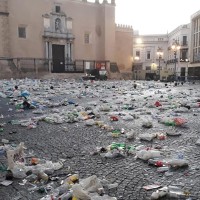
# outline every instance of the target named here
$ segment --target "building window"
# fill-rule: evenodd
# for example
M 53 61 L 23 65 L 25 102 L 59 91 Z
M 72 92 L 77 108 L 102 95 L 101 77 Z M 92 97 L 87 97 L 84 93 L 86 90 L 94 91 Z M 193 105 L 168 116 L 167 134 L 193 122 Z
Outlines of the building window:
M 183 36 L 183 45 L 187 45 L 187 36 Z
M 150 59 L 150 51 L 147 51 L 147 59 Z
M 181 58 L 184 62 L 187 58 L 187 50 L 186 49 L 182 49 L 180 52 L 181 56 Z
M 163 41 L 165 39 L 161 38 L 158 38 L 158 41 Z
M 26 38 L 26 27 L 18 27 L 18 34 L 19 38 Z
M 55 6 L 55 11 L 56 13 L 60 13 L 60 10 L 61 12 L 60 6 Z
M 151 66 L 146 66 L 146 70 L 151 70 Z
M 140 57 L 140 51 L 136 51 L 136 57 Z
M 90 44 L 90 33 L 85 33 L 84 36 L 84 43 L 86 44 Z
M 199 34 L 199 47 L 200 45 L 200 32 Z

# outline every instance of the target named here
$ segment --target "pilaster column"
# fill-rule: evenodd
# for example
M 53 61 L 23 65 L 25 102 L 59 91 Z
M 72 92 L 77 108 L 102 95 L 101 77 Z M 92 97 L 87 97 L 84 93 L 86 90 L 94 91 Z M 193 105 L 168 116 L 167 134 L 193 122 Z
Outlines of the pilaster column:
M 115 0 L 111 0 L 111 4 L 113 5 L 116 5 Z
M 45 43 L 45 54 L 47 60 L 49 57 L 48 44 L 47 40 Z

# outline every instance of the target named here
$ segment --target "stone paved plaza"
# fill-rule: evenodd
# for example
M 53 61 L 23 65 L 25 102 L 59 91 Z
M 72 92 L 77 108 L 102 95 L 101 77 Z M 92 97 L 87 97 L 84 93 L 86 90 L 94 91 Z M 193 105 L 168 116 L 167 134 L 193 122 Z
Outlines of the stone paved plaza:
M 9 140 L 9 144 L 14 145 L 24 142 L 26 154 L 32 153 L 35 157 L 56 162 L 60 159 L 64 159 L 64 166 L 60 169 L 54 172 L 51 176 L 60 178 L 44 184 L 51 183 L 55 185 L 70 174 L 78 173 L 81 178 L 86 178 L 92 175 L 96 175 L 100 179 L 105 179 L 112 183 L 118 183 L 118 187 L 112 189 L 106 190 L 107 194 L 119 200 L 148 200 L 156 189 L 147 191 L 143 187 L 148 185 L 157 184 L 164 186 L 174 185 L 182 189 L 189 196 L 174 199 L 200 199 L 200 147 L 196 143 L 199 138 L 200 130 L 200 110 L 197 105 L 200 100 L 200 91 L 199 84 L 185 83 L 175 87 L 173 83 L 166 85 L 158 82 L 110 81 L 93 82 L 77 80 L 13 80 L 9 81 L 1 81 L 0 92 L 7 95 L 7 98 L 0 97 L 0 124 L 5 123 L 3 130 L 0 134 L 0 142 L 3 139 Z M 128 146 L 136 146 L 143 145 L 147 148 L 157 148 L 161 149 L 162 155 L 167 158 L 176 158 L 181 155 L 181 157 L 189 162 L 189 167 L 174 168 L 170 168 L 170 173 L 161 173 L 157 171 L 157 167 L 148 164 L 148 162 L 138 158 L 134 155 L 126 152 L 121 156 L 111 158 L 107 158 L 99 153 L 94 153 L 97 147 L 106 147 L 113 142 L 120 143 L 124 143 Z M 45 194 L 37 191 L 29 191 L 30 184 L 22 184 L 24 179 L 13 179 L 13 183 L 8 186 L 0 185 L 0 200 L 37 200 L 45 196 Z M 29 98 L 36 103 L 34 109 L 16 109 L 16 105 L 20 98 L 12 95 L 12 90 L 16 84 L 19 91 L 27 90 L 30 94 Z M 165 133 L 170 131 L 181 134 L 178 136 L 167 136 L 163 141 L 155 138 L 151 141 L 139 140 L 139 134 L 144 133 Z M 12 124 L 13 120 L 29 119 L 43 115 L 50 116 L 54 113 L 53 121 L 38 120 L 34 128 L 30 125 L 22 126 L 19 124 Z M 167 126 L 158 120 L 165 117 L 178 118 L 186 119 L 187 123 L 182 126 Z M 87 121 L 91 119 L 86 118 L 90 112 L 94 121 L 102 121 L 101 127 L 96 124 L 86 125 Z M 135 135 L 134 139 L 128 140 L 125 134 L 133 129 Z M 73 113 L 82 113 L 83 117 L 74 119 L 69 117 Z M 145 121 L 152 122 L 153 128 L 146 128 L 142 126 Z M 110 133 L 114 130 L 122 130 L 123 133 L 116 136 Z M 5 171 L 1 170 L 1 181 L 5 180 Z M 42 110 L 43 114 L 34 114 L 33 112 L 38 109 Z M 158 100 L 162 106 L 156 107 L 154 103 Z M 117 117 L 118 121 L 111 121 L 112 116 Z M 167 195 L 161 199 L 173 199 Z M 133 116 L 129 120 L 125 116 Z M 190 106 L 190 109 L 182 106 Z M 67 112 L 69 118 L 65 117 Z M 138 85 L 134 89 L 134 84 Z M 55 116 L 60 119 L 55 120 Z M 61 120 L 59 124 L 57 120 Z

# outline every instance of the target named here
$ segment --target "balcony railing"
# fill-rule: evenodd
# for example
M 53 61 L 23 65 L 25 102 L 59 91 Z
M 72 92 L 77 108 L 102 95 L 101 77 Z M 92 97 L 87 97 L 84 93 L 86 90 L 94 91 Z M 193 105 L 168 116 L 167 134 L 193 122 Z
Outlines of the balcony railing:
M 188 42 L 187 41 L 185 42 L 181 42 L 181 46 L 188 46 Z
M 167 64 L 175 63 L 175 59 L 170 59 L 172 60 L 167 60 L 166 63 Z M 178 62 L 178 58 L 176 58 L 176 62 Z

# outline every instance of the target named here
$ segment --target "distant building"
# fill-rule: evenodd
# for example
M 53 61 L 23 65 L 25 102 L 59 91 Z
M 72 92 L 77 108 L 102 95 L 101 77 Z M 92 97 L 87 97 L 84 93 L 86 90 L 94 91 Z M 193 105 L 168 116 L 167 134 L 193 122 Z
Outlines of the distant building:
M 110 69 L 110 65 L 118 65 L 123 71 L 131 71 L 132 61 L 132 41 L 133 29 L 129 26 L 115 24 L 115 0 L 109 1 L 105 0 L 101 3 L 97 0 L 93 3 L 87 2 L 87 0 L 4 0 L 0 0 L 0 58 L 17 58 L 20 62 L 13 62 L 18 68 L 27 67 L 22 65 L 25 58 L 34 58 L 36 63 L 38 59 L 46 59 L 50 61 L 49 66 L 49 71 L 56 72 L 67 72 L 75 61 L 80 61 L 84 68 L 105 68 Z
M 166 80 L 176 75 L 180 80 L 182 75 L 184 80 L 187 75 L 187 69 L 189 57 L 190 32 L 190 24 L 185 24 L 187 25 L 182 25 L 178 27 L 174 30 L 168 34 L 164 34 L 144 35 L 134 34 L 133 39 L 133 67 L 134 79 L 153 80 Z M 180 46 L 180 50 L 177 50 L 176 55 L 176 70 L 175 67 L 175 52 L 171 49 L 172 45 L 176 40 Z
M 169 41 L 168 42 L 168 52 L 167 65 L 167 69 L 173 71 L 173 73 L 174 75 L 175 73 L 179 80 L 183 80 L 187 79 L 188 73 L 188 69 L 190 53 L 190 46 L 191 42 L 190 41 L 191 29 L 190 24 L 183 24 L 185 25 L 181 25 L 172 31 L 168 34 Z M 180 49 L 177 49 L 176 52 L 172 49 L 172 44 L 173 46 L 174 42 L 177 42 L 177 46 L 178 44 L 180 47 Z M 176 57 L 176 62 L 175 59 L 175 53 L 177 54 Z M 175 67 L 175 61 L 176 63 L 176 70 Z
M 194 78 L 195 79 L 200 77 L 200 10 L 199 10 L 191 16 L 191 41 L 190 58 L 190 62 L 189 66 L 188 71 L 189 76 L 193 76 Z
M 134 43 L 133 50 L 133 67 L 134 79 L 141 80 L 139 79 L 146 80 L 154 80 L 159 79 L 159 74 L 162 80 L 163 79 L 169 74 L 165 74 L 166 68 L 167 49 L 168 43 L 168 37 L 169 36 L 161 34 L 163 35 L 154 34 L 156 35 L 134 35 L 133 38 L 133 45 Z M 159 66 L 159 58 L 157 54 L 157 50 L 160 48 L 163 52 L 163 55 L 160 60 L 160 69 Z

